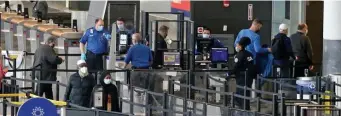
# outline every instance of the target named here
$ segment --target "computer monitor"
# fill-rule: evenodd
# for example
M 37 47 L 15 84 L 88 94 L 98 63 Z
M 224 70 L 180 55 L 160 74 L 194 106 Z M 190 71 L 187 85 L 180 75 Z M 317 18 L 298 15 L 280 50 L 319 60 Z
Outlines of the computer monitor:
M 178 52 L 164 52 L 163 61 L 163 65 L 166 66 L 176 66 L 176 67 L 180 66 L 180 53 Z
M 202 38 L 198 38 L 196 41 L 198 42 L 196 42 L 197 44 L 197 51 L 200 53 L 209 53 L 209 49 L 210 51 L 213 45 L 213 39 Z
M 228 49 L 229 48 L 212 48 L 211 51 L 211 56 L 210 58 L 212 63 L 227 63 L 229 58 Z

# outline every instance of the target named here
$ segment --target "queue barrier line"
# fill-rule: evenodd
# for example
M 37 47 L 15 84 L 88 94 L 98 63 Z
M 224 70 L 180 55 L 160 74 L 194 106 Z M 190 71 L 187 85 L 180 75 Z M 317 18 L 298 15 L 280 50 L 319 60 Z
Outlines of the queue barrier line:
M 0 94 L 0 98 L 9 97 L 27 97 L 26 94 L 22 93 L 18 93 L 20 94 Z M 61 101 L 59 101 L 47 99 L 48 100 L 54 104 L 54 105 L 62 107 L 67 106 L 67 102 Z M 34 98 L 38 98 L 41 97 L 33 94 L 29 94 L 30 97 Z M 16 105 L 19 103 L 22 103 L 19 105 L 21 105 L 24 103 L 22 102 L 23 103 L 19 102 L 10 102 L 13 103 L 17 103 Z

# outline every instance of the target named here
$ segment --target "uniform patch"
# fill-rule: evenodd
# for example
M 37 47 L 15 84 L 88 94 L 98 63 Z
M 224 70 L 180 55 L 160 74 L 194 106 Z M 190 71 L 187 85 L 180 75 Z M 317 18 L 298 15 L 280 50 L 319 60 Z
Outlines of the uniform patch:
M 254 59 L 251 57 L 247 57 L 248 62 L 249 61 L 252 61 Z
M 238 58 L 235 58 L 234 61 L 236 64 L 238 62 Z

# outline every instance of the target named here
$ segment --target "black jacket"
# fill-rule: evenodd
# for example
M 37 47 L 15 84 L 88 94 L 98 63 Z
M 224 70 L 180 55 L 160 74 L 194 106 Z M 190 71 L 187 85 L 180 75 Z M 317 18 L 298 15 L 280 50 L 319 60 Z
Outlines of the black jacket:
M 153 66 L 155 68 L 159 67 L 157 66 L 159 65 L 163 65 L 163 52 L 164 54 L 165 50 L 157 50 L 160 49 L 167 49 L 167 44 L 164 37 L 159 34 L 157 34 L 155 49 L 155 55 L 153 59 L 154 59 Z
M 81 78 L 78 72 L 70 76 L 70 78 L 68 82 L 68 85 L 66 89 L 65 96 L 64 100 L 84 107 L 91 107 L 89 103 L 91 98 L 92 92 L 93 89 L 96 84 L 96 82 L 93 76 L 90 73 L 88 76 Z
M 62 63 L 62 59 L 58 57 L 53 48 L 48 45 L 41 45 L 35 52 L 33 66 L 33 68 L 40 69 L 41 69 L 41 65 L 43 69 L 48 69 L 46 70 L 53 69 L 57 69 L 57 65 Z M 56 81 L 56 71 L 43 71 L 42 75 L 40 79 L 42 80 L 49 81 Z M 31 73 L 36 75 L 32 76 L 33 80 L 36 76 L 39 80 L 40 75 L 40 71 L 36 71 L 32 70 L 34 71 Z
M 312 57 L 313 55 L 311 43 L 309 37 L 304 34 L 300 32 L 298 32 L 290 36 L 291 41 L 293 49 L 294 55 L 299 58 L 298 59 L 299 62 L 304 62 L 310 64 L 312 64 Z
M 244 75 L 240 73 L 244 73 L 242 72 L 247 71 L 247 74 L 249 78 L 255 78 L 256 74 L 256 70 L 255 67 L 252 53 L 248 52 L 250 51 L 244 50 L 242 50 L 236 54 L 234 58 L 234 62 L 235 62 L 233 71 L 232 71 L 231 75 L 234 74 L 235 74 L 237 78 L 241 77 L 238 75 Z
M 282 51 L 285 53 L 280 53 L 278 54 L 282 54 L 283 57 L 279 58 L 275 58 L 275 60 L 289 60 L 291 56 L 294 60 L 295 58 L 295 57 L 292 50 L 291 40 L 290 39 L 287 35 L 282 33 L 278 33 L 271 42 L 272 46 L 274 46 L 280 39 L 284 40 L 284 46 L 285 44 L 284 48 L 285 46 L 284 50 L 286 51 Z M 272 52 L 274 55 L 274 48 Z M 281 52 L 279 51 L 278 51 L 276 52 Z

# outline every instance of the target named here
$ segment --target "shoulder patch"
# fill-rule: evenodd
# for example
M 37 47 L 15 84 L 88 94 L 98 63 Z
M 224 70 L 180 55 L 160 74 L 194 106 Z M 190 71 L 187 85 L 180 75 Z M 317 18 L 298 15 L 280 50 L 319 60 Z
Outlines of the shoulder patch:
M 250 55 L 248 58 L 247 56 L 247 61 L 252 61 L 253 59 Z
M 93 29 L 90 29 L 90 33 L 92 34 L 93 33 Z

